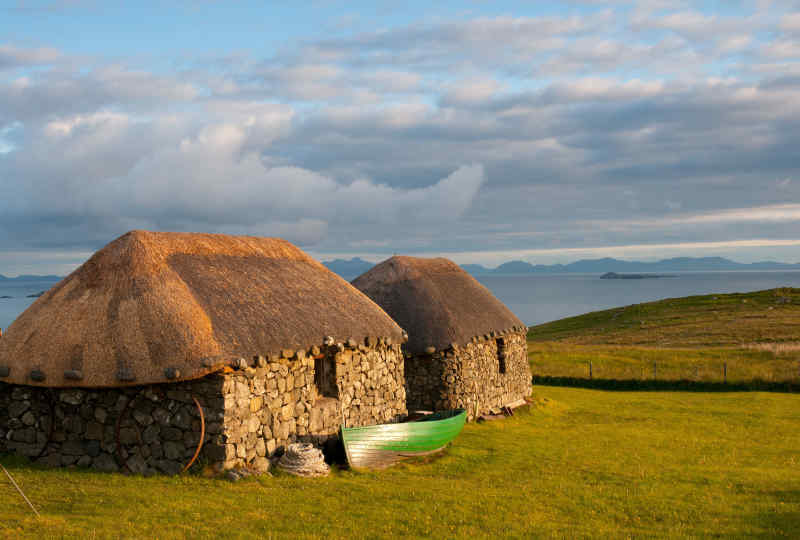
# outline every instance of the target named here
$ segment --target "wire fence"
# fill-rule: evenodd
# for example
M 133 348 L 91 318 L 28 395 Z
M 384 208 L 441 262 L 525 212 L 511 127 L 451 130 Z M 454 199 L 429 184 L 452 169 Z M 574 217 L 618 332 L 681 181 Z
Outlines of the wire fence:
M 795 391 L 800 387 L 800 361 L 780 362 L 769 365 L 761 365 L 751 366 L 741 362 L 734 363 L 724 362 L 697 362 L 690 365 L 676 365 L 672 363 L 654 361 L 645 363 L 622 365 L 588 361 L 584 363 L 556 364 L 532 365 L 533 380 L 534 384 L 545 384 L 590 387 L 618 387 L 680 388 L 693 387 L 712 389 L 741 389 Z

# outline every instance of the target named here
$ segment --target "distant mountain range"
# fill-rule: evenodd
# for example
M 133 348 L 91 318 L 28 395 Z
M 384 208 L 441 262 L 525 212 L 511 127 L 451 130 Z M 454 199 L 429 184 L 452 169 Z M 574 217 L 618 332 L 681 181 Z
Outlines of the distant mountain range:
M 330 261 L 323 261 L 322 264 L 335 273 L 346 279 L 352 279 L 358 276 L 372 268 L 374 264 L 357 257 L 356 257 L 349 260 L 337 259 Z
M 44 281 L 59 281 L 63 278 L 62 276 L 48 275 L 21 275 L 13 278 L 4 276 L 5 275 L 0 274 L 0 283 L 7 282 L 21 282 Z
M 618 273 L 633 272 L 637 273 L 648 272 L 726 271 L 745 270 L 755 271 L 774 270 L 800 270 L 800 264 L 794 264 L 769 261 L 750 263 L 739 263 L 720 257 L 704 257 L 700 258 L 678 257 L 653 262 L 627 261 L 609 258 L 579 260 L 570 264 L 536 265 L 522 261 L 513 261 L 502 264 L 496 268 L 492 269 L 479 265 L 462 265 L 472 275 L 497 275 L 547 273 L 601 273 L 614 272 Z
M 608 272 L 623 273 L 718 271 L 748 270 L 753 271 L 780 270 L 800 270 L 800 263 L 793 264 L 769 261 L 750 263 L 739 263 L 720 257 L 704 257 L 700 258 L 678 257 L 653 262 L 625 261 L 612 258 L 590 259 L 581 260 L 567 264 L 541 265 L 517 260 L 504 263 L 493 269 L 477 264 L 465 264 L 461 267 L 472 275 L 502 275 L 576 273 L 598 273 L 603 274 Z M 373 267 L 373 263 L 357 257 L 349 260 L 339 259 L 322 262 L 326 267 L 348 280 L 355 278 Z M 12 278 L 0 274 L 0 283 L 9 282 L 60 281 L 63 276 L 47 275 L 22 275 Z
M 567 264 L 541 265 L 518 260 L 507 262 L 495 268 L 490 268 L 477 264 L 465 264 L 461 267 L 472 275 L 506 275 L 580 273 L 598 273 L 603 274 L 609 272 L 623 273 L 672 272 L 730 271 L 800 270 L 800 263 L 796 264 L 767 261 L 751 263 L 739 263 L 720 257 L 704 257 L 700 258 L 678 257 L 653 262 L 625 261 L 612 258 L 586 259 Z M 359 258 L 348 260 L 340 259 L 322 262 L 329 269 L 347 279 L 351 279 L 370 269 L 374 264 Z

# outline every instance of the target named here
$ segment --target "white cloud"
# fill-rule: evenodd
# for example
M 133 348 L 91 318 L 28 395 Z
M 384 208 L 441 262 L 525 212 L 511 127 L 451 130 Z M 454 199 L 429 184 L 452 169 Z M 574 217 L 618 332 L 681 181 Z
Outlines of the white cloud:
M 454 104 L 461 105 L 486 101 L 490 99 L 502 89 L 503 85 L 495 79 L 490 77 L 478 77 L 476 78 L 460 80 L 448 85 L 442 99 L 444 104 Z
M 23 168 L 29 180 L 22 198 L 8 199 L 7 215 L 27 213 L 30 209 L 76 219 L 101 219 L 116 227 L 138 219 L 137 225 L 187 227 L 288 236 L 298 242 L 314 244 L 326 236 L 330 223 L 367 223 L 398 227 L 410 219 L 415 223 L 441 223 L 460 219 L 486 179 L 481 165 L 466 165 L 428 186 L 410 189 L 396 188 L 361 178 L 346 185 L 329 176 L 302 167 L 272 164 L 261 155 L 274 141 L 286 135 L 295 112 L 283 105 L 213 101 L 205 109 L 207 121 L 198 127 L 186 119 L 162 118 L 155 121 L 112 112 L 64 117 L 44 123 L 36 143 L 15 153 L 13 164 Z M 406 124 L 415 112 L 401 107 L 388 110 L 388 123 Z M 138 137 L 145 132 L 151 137 L 135 148 L 124 143 Z M 116 148 L 125 148 L 130 151 L 115 157 Z M 36 175 L 29 165 L 34 162 L 39 169 Z M 51 155 L 49 160 L 39 160 L 44 153 Z M 121 223 L 113 216 L 125 216 Z
M 718 40 L 718 50 L 723 54 L 733 53 L 745 50 L 753 44 L 753 39 L 751 35 L 745 34 L 737 35 L 724 36 Z
M 377 71 L 364 74 L 359 81 L 366 86 L 377 90 L 392 93 L 402 93 L 411 92 L 419 89 L 422 78 L 419 74 L 407 71 L 385 70 L 377 70 Z
M 673 218 L 669 222 L 691 224 L 707 224 L 753 222 L 773 222 L 800 221 L 800 204 L 779 204 L 767 206 L 734 209 Z
M 780 29 L 786 32 L 795 33 L 800 33 L 800 13 L 792 13 L 782 16 L 779 26 Z
M 771 58 L 776 58 L 780 59 L 787 58 L 791 58 L 795 59 L 800 58 L 800 41 L 794 39 L 780 38 L 769 43 L 763 47 L 763 52 L 766 57 Z
M 58 60 L 62 56 L 57 50 L 50 48 L 21 48 L 6 44 L 0 44 L 0 70 L 26 66 L 32 66 L 52 63 Z

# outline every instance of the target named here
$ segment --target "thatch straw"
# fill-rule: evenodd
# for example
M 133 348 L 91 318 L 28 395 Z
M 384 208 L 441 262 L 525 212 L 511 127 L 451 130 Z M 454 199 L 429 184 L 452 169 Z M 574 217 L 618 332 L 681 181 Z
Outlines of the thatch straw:
M 429 347 L 439 350 L 446 348 L 452 343 L 463 345 L 474 337 L 515 327 L 521 328 L 525 325 L 486 288 L 452 261 L 442 258 L 427 259 L 403 256 L 395 256 L 377 265 L 354 280 L 352 284 L 376 302 L 399 324 L 408 332 L 410 338 L 405 348 L 413 354 L 424 352 Z
M 301 349 L 320 344 L 327 335 L 343 341 L 350 337 L 360 340 L 370 336 L 402 339 L 402 330 L 371 300 L 293 245 L 281 239 L 202 234 L 131 231 L 109 244 L 31 305 L 0 338 L 0 366 L 10 367 L 10 374 L 0 381 L 45 386 L 107 387 L 197 378 L 217 369 L 221 358 L 276 353 L 283 349 Z

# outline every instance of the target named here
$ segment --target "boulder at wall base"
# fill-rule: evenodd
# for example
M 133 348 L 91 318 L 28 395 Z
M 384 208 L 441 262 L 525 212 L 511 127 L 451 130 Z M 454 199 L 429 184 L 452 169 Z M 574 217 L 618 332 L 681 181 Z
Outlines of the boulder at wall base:
M 115 472 L 119 470 L 117 463 L 111 455 L 107 453 L 102 453 L 95 458 L 93 462 L 93 466 L 97 469 L 101 471 L 108 472 Z

